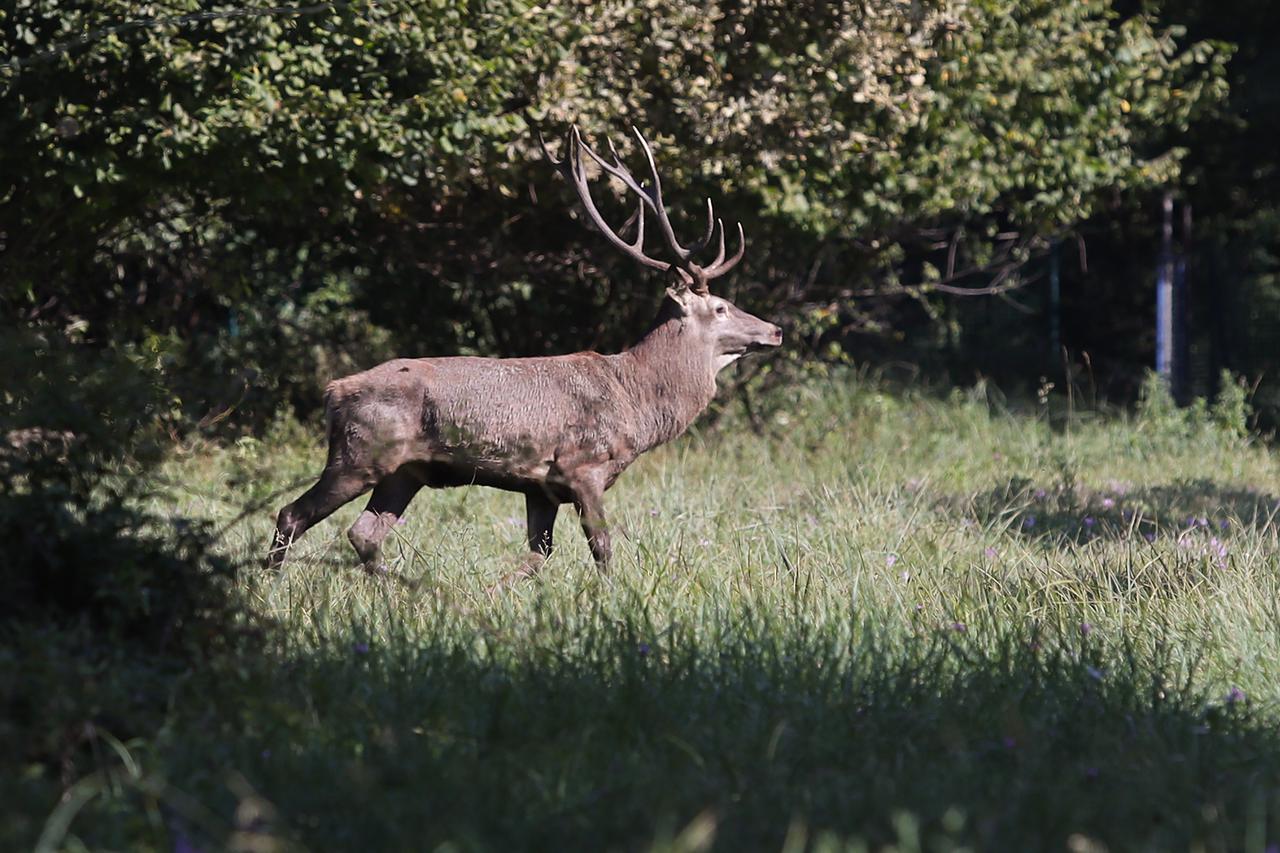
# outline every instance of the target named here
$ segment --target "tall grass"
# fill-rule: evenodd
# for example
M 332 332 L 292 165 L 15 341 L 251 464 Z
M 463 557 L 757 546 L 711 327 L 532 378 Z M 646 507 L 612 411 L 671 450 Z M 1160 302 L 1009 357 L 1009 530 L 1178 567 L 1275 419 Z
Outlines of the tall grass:
M 48 845 L 304 847 L 315 849 L 883 849 L 1263 849 L 1280 838 L 1280 627 L 1276 564 L 1280 470 L 1267 448 L 1243 436 L 1230 409 L 1176 411 L 1154 392 L 1136 416 L 1006 410 L 982 389 L 940 398 L 854 378 L 798 390 L 770 415 L 764 436 L 728 424 L 645 456 L 607 497 L 619 538 L 614 572 L 598 575 L 570 513 L 557 525 L 558 550 L 538 579 L 492 597 L 486 588 L 517 562 L 524 538 L 521 500 L 479 488 L 423 493 L 387 545 L 391 574 L 372 578 L 357 572 L 343 533 L 361 507 L 354 503 L 302 539 L 281 576 L 245 572 L 240 583 L 255 612 L 275 620 L 258 657 L 211 661 L 207 667 L 153 679 L 162 707 L 120 714 L 134 727 L 70 778 L 29 767 L 10 838 L 43 836 Z M 256 500 L 275 509 L 316 472 L 323 450 L 288 424 L 263 440 L 173 459 L 169 509 L 228 523 Z M 260 558 L 272 515 L 264 508 L 226 529 L 225 553 L 247 563 Z M 124 698 L 137 675 L 122 661 L 104 691 Z M 81 784 L 56 807 L 59 782 Z

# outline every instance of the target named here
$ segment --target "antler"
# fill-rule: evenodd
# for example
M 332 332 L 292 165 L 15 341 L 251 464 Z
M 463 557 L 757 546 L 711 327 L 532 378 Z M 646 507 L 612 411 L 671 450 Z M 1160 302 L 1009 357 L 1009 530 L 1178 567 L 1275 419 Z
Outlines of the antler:
M 645 266 L 665 271 L 674 269 L 679 272 L 684 286 L 703 294 L 707 294 L 709 281 L 730 271 L 742 259 L 745 249 L 745 238 L 741 223 L 737 224 L 739 247 L 735 254 L 726 260 L 725 230 L 722 221 L 715 217 L 711 200 L 707 199 L 707 232 L 699 242 L 687 248 L 679 244 L 662 199 L 661 182 L 651 148 L 638 129 L 633 130 L 648 164 L 651 180 L 650 188 L 644 188 L 623 163 L 612 143 L 608 143 L 613 162 L 609 164 L 583 141 L 575 124 L 567 134 L 565 159 L 556 161 L 539 133 L 539 138 L 544 154 L 574 188 L 588 216 L 600 232 L 619 249 Z M 607 174 L 617 178 L 638 197 L 637 210 L 618 231 L 628 229 L 632 222 L 638 222 L 636 239 L 629 243 L 607 224 L 591 197 L 583 156 L 584 151 Z M 643 248 L 646 209 L 657 217 L 660 232 L 673 261 L 667 262 L 646 255 Z M 693 257 L 708 247 L 718 234 L 718 248 L 715 260 L 706 266 L 694 262 Z

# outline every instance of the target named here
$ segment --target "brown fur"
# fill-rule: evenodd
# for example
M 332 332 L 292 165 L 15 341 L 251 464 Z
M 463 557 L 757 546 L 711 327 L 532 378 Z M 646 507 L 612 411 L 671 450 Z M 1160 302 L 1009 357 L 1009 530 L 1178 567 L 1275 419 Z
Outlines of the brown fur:
M 325 392 L 329 445 L 328 460 L 318 483 L 280 512 L 268 565 L 281 566 L 290 544 L 309 528 L 347 502 L 372 489 L 370 502 L 348 534 L 367 570 L 377 569 L 381 542 L 420 488 L 478 484 L 525 494 L 530 554 L 518 576 L 534 573 L 551 550 L 554 519 L 561 503 L 574 503 L 597 563 L 605 569 L 612 553 L 603 507 L 602 495 L 640 454 L 681 434 L 714 397 L 717 371 L 748 350 L 779 345 L 782 330 L 712 295 L 683 289 L 670 292 L 654 328 L 635 346 L 614 356 L 585 352 L 553 357 L 513 359 L 453 358 L 397 359 L 330 383 Z

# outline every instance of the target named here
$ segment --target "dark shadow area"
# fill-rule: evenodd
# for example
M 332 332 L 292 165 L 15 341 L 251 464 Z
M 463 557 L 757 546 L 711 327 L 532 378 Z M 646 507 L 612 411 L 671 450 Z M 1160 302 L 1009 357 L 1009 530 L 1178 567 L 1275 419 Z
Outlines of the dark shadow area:
M 266 622 L 246 609 L 235 585 L 235 565 L 215 552 L 212 526 L 197 519 L 147 510 L 155 491 L 149 476 L 171 438 L 154 414 L 166 402 L 146 369 L 130 358 L 115 357 L 7 327 L 0 330 L 0 364 L 10 368 L 0 420 L 0 587 L 0 761 L 3 795 L 9 805 L 0 819 L 0 849 L 30 849 L 35 838 L 26 836 L 63 796 L 76 800 L 72 787 L 84 772 L 79 762 L 87 755 L 99 760 L 122 741 L 153 732 L 163 718 L 172 685 L 216 660 L 248 651 Z M 31 781 L 39 780 L 56 794 L 51 801 Z
M 1096 539 L 1153 541 L 1170 537 L 1179 540 L 1190 538 L 1203 539 L 1208 543 L 1226 542 L 1244 530 L 1275 532 L 1280 506 L 1280 496 L 1254 489 L 1222 484 L 1205 478 L 1150 486 L 1115 485 L 1107 490 L 1087 490 L 1072 486 L 1048 488 L 1040 487 L 1027 478 L 1012 478 L 1006 483 L 976 496 L 947 498 L 941 502 L 945 510 L 988 527 L 1004 527 L 1056 547 L 1082 544 Z
M 1280 834 L 1280 728 L 1239 689 L 1210 689 L 1185 676 L 1166 647 L 1147 654 L 1078 635 L 1064 642 L 975 625 L 963 633 L 922 632 L 903 645 L 857 629 L 852 643 L 838 624 L 804 626 L 773 617 L 740 617 L 718 626 L 714 643 L 678 633 L 660 638 L 618 623 L 517 648 L 444 625 L 435 639 L 336 642 L 317 655 L 239 665 L 174 686 L 170 716 L 148 753 L 154 776 L 104 792 L 71 821 L 70 832 L 92 847 L 142 840 L 160 847 L 220 848 L 236 830 L 240 840 L 284 839 L 312 849 L 565 849 L 647 849 L 654 840 L 713 827 L 717 850 L 778 850 L 789 830 L 863 838 L 875 848 L 917 835 L 925 849 L 1064 849 L 1075 835 L 1118 849 L 1239 849 L 1247 838 Z M 149 803 L 169 818 L 148 828 L 139 817 Z M 96 769 L 120 765 L 104 748 Z M 78 758 L 84 771 L 96 768 L 88 748 Z

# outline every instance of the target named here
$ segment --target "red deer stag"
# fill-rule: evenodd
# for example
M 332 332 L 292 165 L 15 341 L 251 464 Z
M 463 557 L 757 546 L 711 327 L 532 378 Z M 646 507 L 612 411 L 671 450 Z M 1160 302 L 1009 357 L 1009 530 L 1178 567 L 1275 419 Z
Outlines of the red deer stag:
M 496 359 L 469 357 L 397 359 L 328 384 L 325 395 L 329 442 L 327 463 L 317 483 L 280 511 L 268 566 L 280 567 L 292 542 L 339 507 L 372 489 L 369 502 L 348 533 L 366 571 L 378 571 L 380 545 L 420 488 L 480 484 L 525 494 L 529 556 L 512 578 L 533 575 L 551 552 L 554 521 L 561 503 L 574 503 L 595 561 L 603 571 L 611 558 L 611 542 L 602 495 L 639 455 L 680 435 L 713 399 L 716 373 L 746 352 L 781 345 L 782 330 L 709 293 L 708 282 L 730 271 L 742 258 L 746 243 L 739 224 L 737 253 L 726 259 L 724 227 L 707 201 L 708 227 L 703 240 L 687 248 L 678 242 L 664 205 L 657 168 L 648 142 L 634 131 L 651 173 L 648 187 L 640 185 L 610 144 L 612 164 L 587 146 L 575 126 L 568 135 L 565 158 L 558 162 L 543 145 L 544 154 L 574 188 L 588 218 L 610 243 L 640 264 L 668 274 L 672 282 L 653 328 L 634 347 L 614 356 L 588 352 L 549 357 Z M 584 154 L 637 197 L 637 210 L 618 232 L 607 225 L 590 194 Z M 669 261 L 648 256 L 643 246 L 646 213 L 655 216 Z M 710 264 L 695 263 L 695 255 L 707 249 L 718 234 L 718 250 Z M 635 225 L 635 239 L 629 243 L 617 233 Z

